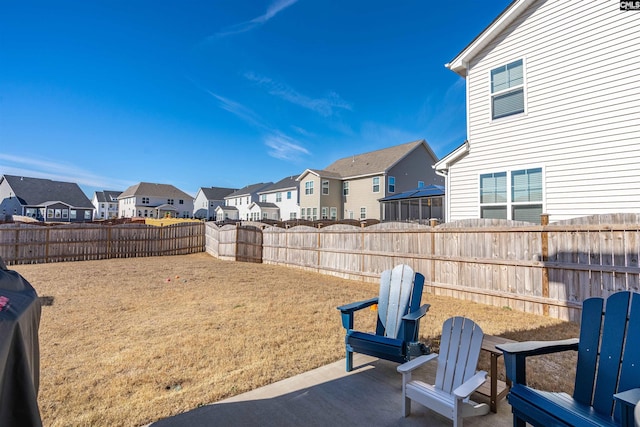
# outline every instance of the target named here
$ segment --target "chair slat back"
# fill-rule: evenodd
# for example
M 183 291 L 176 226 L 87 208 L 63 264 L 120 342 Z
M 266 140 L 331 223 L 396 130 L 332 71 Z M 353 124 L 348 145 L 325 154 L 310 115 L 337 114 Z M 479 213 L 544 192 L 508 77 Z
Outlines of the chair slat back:
M 615 402 L 613 394 L 633 388 L 640 387 L 640 329 L 640 299 L 639 294 L 628 292 L 618 292 L 613 294 L 605 301 L 601 298 L 591 298 L 584 301 L 580 337 L 574 394 L 574 399 L 581 403 L 592 406 L 596 412 L 608 416 L 614 415 L 615 419 L 620 419 L 620 408 L 614 408 Z
M 413 291 L 414 272 L 409 266 L 400 264 L 391 270 L 386 270 L 381 274 L 380 285 L 380 291 L 378 303 L 378 323 L 377 334 L 392 338 L 398 338 L 403 316 L 408 313 Z
M 435 387 L 449 394 L 455 389 L 475 374 L 484 334 L 481 328 L 472 320 L 462 317 L 454 317 L 444 321 L 441 339 L 436 376 Z

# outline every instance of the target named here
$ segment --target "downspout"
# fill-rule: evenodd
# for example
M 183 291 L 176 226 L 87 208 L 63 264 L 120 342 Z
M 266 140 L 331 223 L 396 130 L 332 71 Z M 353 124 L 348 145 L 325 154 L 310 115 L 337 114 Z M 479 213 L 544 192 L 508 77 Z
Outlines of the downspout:
M 449 172 L 448 168 L 440 171 L 435 169 L 436 174 L 445 178 L 445 198 L 444 215 L 444 219 L 443 217 L 444 222 L 448 222 L 450 217 L 450 190 L 449 192 L 450 187 Z

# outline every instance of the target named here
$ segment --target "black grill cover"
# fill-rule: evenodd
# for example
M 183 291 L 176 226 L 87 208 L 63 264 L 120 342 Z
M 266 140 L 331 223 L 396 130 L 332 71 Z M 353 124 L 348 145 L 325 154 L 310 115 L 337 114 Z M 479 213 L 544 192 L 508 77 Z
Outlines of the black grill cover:
M 35 289 L 17 272 L 8 270 L 0 257 L 0 426 L 42 426 L 37 400 L 39 381 L 39 348 L 38 333 L 41 314 L 41 305 Z

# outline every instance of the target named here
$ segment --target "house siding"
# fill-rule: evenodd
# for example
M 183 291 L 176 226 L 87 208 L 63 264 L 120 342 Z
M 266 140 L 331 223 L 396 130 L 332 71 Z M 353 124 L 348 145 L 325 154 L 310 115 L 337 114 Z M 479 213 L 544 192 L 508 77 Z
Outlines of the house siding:
M 366 219 L 380 219 L 380 204 L 377 200 L 385 196 L 384 186 L 385 184 L 385 179 L 383 175 L 374 175 L 357 179 L 345 179 L 349 184 L 349 195 L 344 198 L 343 219 L 351 219 L 350 213 L 353 212 L 353 219 L 361 219 L 360 214 L 361 208 L 366 208 Z M 380 177 L 380 191 L 376 193 L 373 192 L 373 177 Z
M 619 1 L 590 3 L 582 7 L 568 8 L 564 2 L 539 0 L 535 2 L 470 62 L 468 70 L 468 124 L 469 154 L 451 166 L 447 190 L 450 194 L 450 220 L 479 217 L 479 173 L 543 166 L 545 198 L 543 208 L 552 221 L 587 215 L 617 212 L 637 212 L 640 208 L 640 194 L 636 189 L 640 183 L 640 170 L 634 150 L 640 138 L 640 87 L 640 56 L 637 49 L 624 42 L 635 39 L 640 21 L 640 14 L 619 10 Z M 525 113 L 492 121 L 490 99 L 490 70 L 518 59 L 524 59 L 525 95 Z

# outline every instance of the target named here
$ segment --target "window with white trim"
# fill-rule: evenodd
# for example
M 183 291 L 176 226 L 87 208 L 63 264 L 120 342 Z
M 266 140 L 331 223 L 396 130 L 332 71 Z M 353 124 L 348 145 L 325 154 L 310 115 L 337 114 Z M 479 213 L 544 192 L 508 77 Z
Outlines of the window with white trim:
M 281 202 L 282 200 L 282 194 L 281 192 L 277 192 L 276 195 L 276 202 Z
M 366 207 L 361 207 L 360 210 L 360 219 L 366 219 Z
M 267 196 L 266 194 L 262 194 L 261 196 L 260 194 L 260 202 L 265 203 L 263 202 L 267 202 Z
M 347 181 L 346 180 L 343 184 L 343 196 L 348 196 L 349 194 L 349 182 Z
M 326 207 L 322 207 L 321 210 L 321 219 L 328 219 L 328 208 Z
M 506 219 L 536 223 L 540 224 L 540 216 L 543 211 L 543 184 L 542 168 L 532 168 L 519 170 L 480 174 L 480 218 Z
M 524 112 L 524 69 L 523 60 L 521 59 L 491 70 L 491 103 L 492 119 L 496 119 Z
M 313 193 L 313 181 L 309 181 L 305 182 L 305 195 L 312 195 Z
M 395 177 L 391 176 L 389 176 L 388 179 L 388 192 L 390 193 L 394 193 L 395 191 Z
M 337 219 L 337 208 L 335 207 L 330 207 L 330 219 L 335 220 Z
M 372 180 L 372 191 L 375 193 L 379 193 L 380 189 L 380 177 L 373 177 Z
M 329 195 L 329 181 L 327 180 L 323 180 L 322 183 L 322 194 L 325 195 Z

